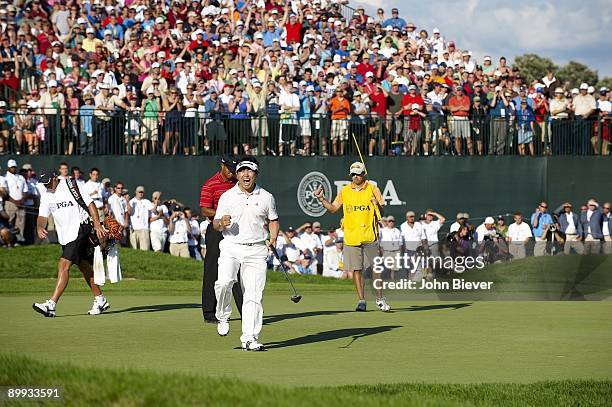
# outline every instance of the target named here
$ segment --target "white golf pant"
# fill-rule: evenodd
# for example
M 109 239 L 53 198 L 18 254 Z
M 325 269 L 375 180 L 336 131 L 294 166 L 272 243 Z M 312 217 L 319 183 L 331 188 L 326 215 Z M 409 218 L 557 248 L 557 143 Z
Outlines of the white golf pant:
M 267 265 L 266 260 L 268 253 L 267 246 L 263 243 L 250 246 L 230 242 L 224 239 L 219 243 L 220 253 L 218 264 L 218 278 L 215 284 L 215 292 L 217 301 L 216 316 L 219 321 L 229 321 L 231 314 L 232 287 L 237 280 L 237 274 L 240 269 L 243 294 L 242 317 L 242 328 L 241 343 L 257 339 L 262 329 L 263 316 L 262 297 L 265 286 Z

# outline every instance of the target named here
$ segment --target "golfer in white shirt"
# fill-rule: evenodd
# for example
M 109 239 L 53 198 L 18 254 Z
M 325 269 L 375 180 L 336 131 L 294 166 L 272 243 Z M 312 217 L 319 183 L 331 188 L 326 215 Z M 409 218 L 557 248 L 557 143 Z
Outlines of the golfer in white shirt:
M 244 300 L 242 308 L 242 334 L 240 338 L 244 350 L 258 351 L 263 349 L 263 345 L 257 341 L 262 328 L 263 316 L 262 298 L 266 280 L 268 247 L 275 247 L 279 229 L 278 218 L 274 196 L 256 184 L 259 169 L 257 160 L 251 156 L 245 156 L 237 165 L 236 170 L 238 183 L 221 196 L 213 222 L 213 228 L 223 233 L 223 239 L 220 243 L 220 254 L 218 264 L 218 278 L 215 284 L 215 292 L 217 300 L 216 317 L 219 321 L 217 329 L 220 336 L 226 336 L 229 332 L 229 321 L 231 314 L 232 287 L 237 280 L 237 274 L 240 269 Z M 267 243 L 268 229 L 270 236 Z

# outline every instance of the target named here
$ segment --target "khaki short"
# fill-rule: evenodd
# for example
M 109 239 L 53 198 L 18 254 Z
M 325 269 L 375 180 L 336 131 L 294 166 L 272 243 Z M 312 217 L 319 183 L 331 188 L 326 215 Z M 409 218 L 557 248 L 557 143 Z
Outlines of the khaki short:
M 375 257 L 379 256 L 379 246 L 377 241 L 372 243 L 365 243 L 359 246 L 352 246 L 344 245 L 343 252 L 343 270 L 347 271 L 366 270 L 373 266 Z

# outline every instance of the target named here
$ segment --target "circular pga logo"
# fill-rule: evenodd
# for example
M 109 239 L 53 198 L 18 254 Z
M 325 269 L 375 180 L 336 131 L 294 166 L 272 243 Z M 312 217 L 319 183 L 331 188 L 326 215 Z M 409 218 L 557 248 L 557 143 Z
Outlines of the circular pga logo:
M 323 174 L 319 172 L 310 172 L 303 177 L 298 186 L 297 195 L 298 204 L 305 214 L 314 217 L 319 217 L 325 214 L 326 210 L 320 201 L 315 197 L 314 193 L 319 187 L 323 187 L 324 193 L 326 197 L 330 197 L 332 189 L 328 178 Z

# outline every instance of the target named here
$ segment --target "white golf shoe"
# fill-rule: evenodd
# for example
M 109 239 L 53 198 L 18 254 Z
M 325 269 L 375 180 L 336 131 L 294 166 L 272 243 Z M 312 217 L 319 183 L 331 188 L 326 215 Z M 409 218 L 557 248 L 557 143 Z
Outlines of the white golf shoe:
M 103 299 L 103 302 L 101 302 L 96 299 L 94 299 L 92 307 L 88 312 L 89 315 L 98 315 L 104 312 L 110 308 L 110 304 L 105 300 L 107 299 Z
M 217 325 L 217 331 L 220 336 L 227 336 L 230 330 L 230 326 L 228 321 L 219 321 Z
M 55 317 L 56 315 L 56 308 L 55 310 L 56 304 L 51 300 L 46 300 L 45 302 L 41 303 L 35 303 L 31 306 L 35 311 L 45 316 L 46 317 Z
M 244 342 L 242 344 L 242 349 L 245 351 L 261 351 L 265 350 L 264 345 L 260 343 L 255 339 L 250 341 Z
M 376 300 L 376 304 L 377 308 L 384 312 L 388 312 L 392 309 L 391 308 L 387 303 L 385 298 L 384 297 Z

